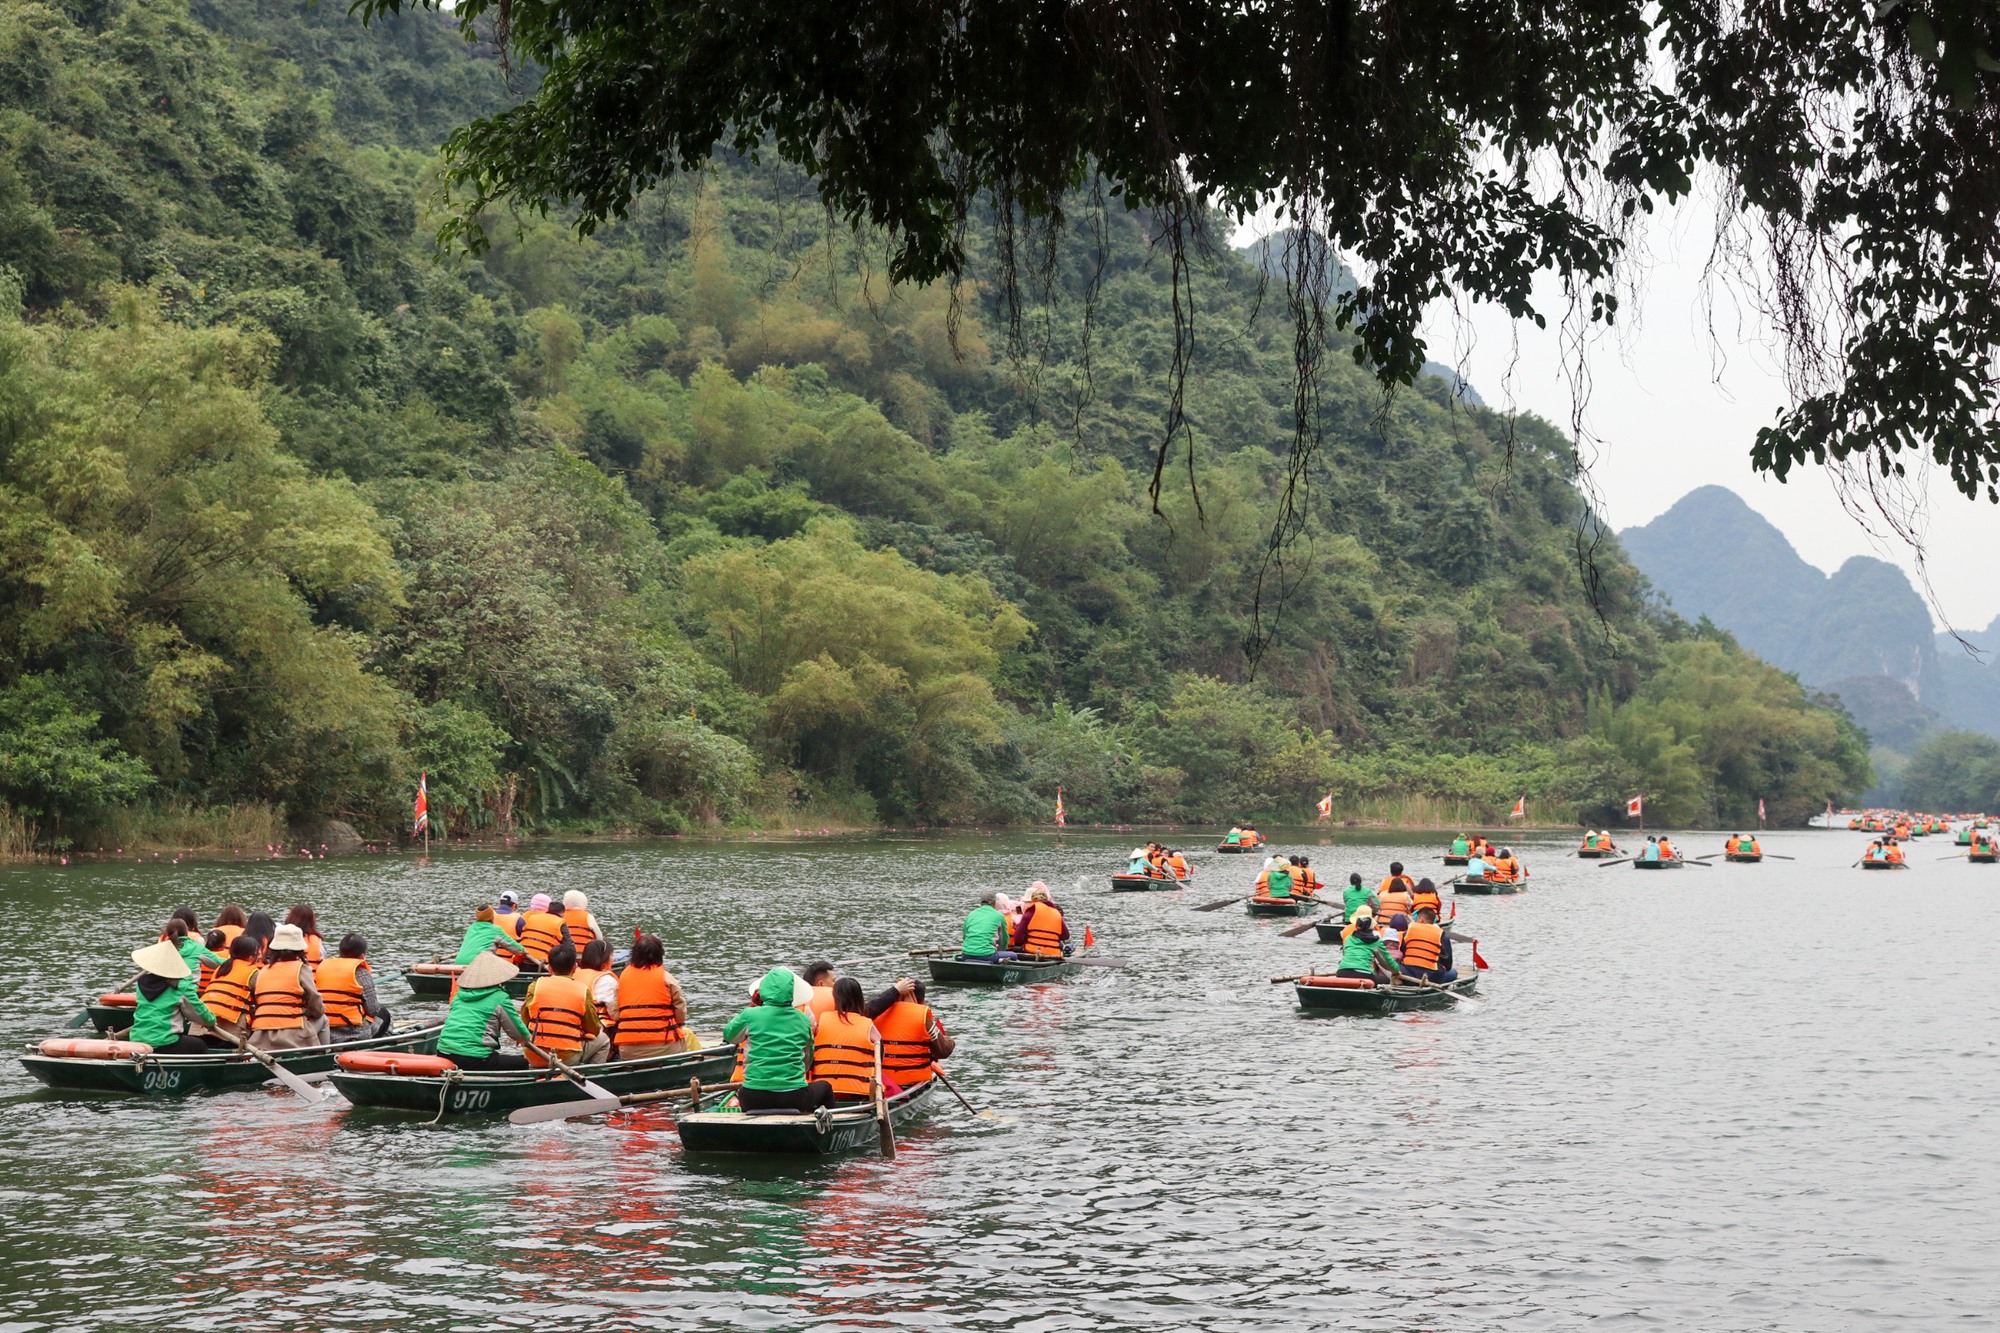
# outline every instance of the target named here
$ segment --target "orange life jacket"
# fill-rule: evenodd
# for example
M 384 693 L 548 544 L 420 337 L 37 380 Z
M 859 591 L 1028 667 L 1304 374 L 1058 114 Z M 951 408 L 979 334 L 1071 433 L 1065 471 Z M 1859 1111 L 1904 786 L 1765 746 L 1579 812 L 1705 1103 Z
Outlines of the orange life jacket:
M 519 940 L 522 933 L 525 916 L 519 912 L 495 918 L 498 924 L 510 937 Z
M 250 1009 L 252 1000 L 250 984 L 258 969 L 254 961 L 231 959 L 200 989 L 200 998 L 222 1023 L 230 1023 L 239 1019 Z
M 1295 893 L 1302 893 L 1309 896 L 1317 894 L 1323 883 L 1309 867 L 1293 866 L 1292 871 Z
M 238 936 L 242 934 L 245 927 L 238 925 L 226 924 L 217 926 L 224 936 L 223 945 L 217 952 L 227 959 L 230 947 Z
M 619 977 L 617 1038 L 620 1045 L 640 1046 L 666 1044 L 681 1038 L 682 1029 L 675 1016 L 673 996 L 666 982 L 664 969 L 658 967 L 640 968 L 628 966 Z
M 882 1040 L 884 1077 L 906 1087 L 928 1081 L 933 1077 L 934 1069 L 929 1026 L 934 1014 L 927 1006 L 910 1000 L 899 1000 L 874 1021 Z
M 219 965 L 211 963 L 204 958 L 197 964 L 197 992 L 205 991 L 219 969 Z M 225 954 L 224 965 L 228 961 Z
M 1489 862 L 1486 877 L 1490 882 L 1512 882 L 1519 876 L 1519 864 L 1516 859 L 1508 857 L 1496 857 Z
M 261 966 L 251 979 L 252 1016 L 251 1025 L 256 1032 L 304 1028 L 305 1023 L 304 994 L 301 973 L 304 964 L 297 960 L 287 960 Z
M 1402 966 L 1428 971 L 1436 970 L 1442 956 L 1443 929 L 1434 923 L 1412 922 L 1401 935 Z
M 585 909 L 566 909 L 562 914 L 562 920 L 569 930 L 572 941 L 580 953 L 587 944 L 599 937 L 591 925 L 591 913 Z
M 538 1045 L 560 1054 L 580 1053 L 584 1042 L 588 993 L 583 984 L 574 977 L 551 974 L 537 978 L 525 1000 L 523 1008 L 531 1039 Z
M 1177 853 L 1168 859 L 1167 863 L 1176 879 L 1186 879 L 1188 872 L 1188 864 L 1184 856 Z
M 1410 891 L 1392 891 L 1379 895 L 1379 908 L 1376 916 L 1383 922 L 1388 922 L 1399 912 L 1409 916 L 1414 916 L 1415 904 L 1414 896 Z
M 835 1096 L 858 1098 L 871 1095 L 875 1069 L 874 1024 L 863 1014 L 844 1014 L 830 1009 L 816 1017 L 810 1079 L 831 1081 Z
M 306 941 L 305 960 L 308 964 L 317 965 L 324 959 L 323 937 L 318 934 L 309 934 L 304 937 Z
M 359 982 L 359 972 L 369 969 L 366 960 L 337 957 L 322 961 L 314 970 L 315 985 L 321 992 L 327 1021 L 331 1027 L 358 1027 L 367 1021 L 363 992 Z
M 1386 876 L 1378 887 L 1377 894 L 1379 900 L 1384 895 L 1400 890 L 1405 891 L 1413 891 L 1416 883 L 1408 874 Z
M 563 918 L 550 912 L 532 912 L 527 915 L 518 939 L 528 956 L 545 965 L 551 950 L 561 942 L 564 923 Z
M 808 1006 L 808 1013 L 815 1018 L 833 1011 L 834 1005 L 831 985 L 827 986 L 816 986 L 812 988 L 812 997 Z
M 1059 956 L 1061 952 L 1063 921 L 1062 913 L 1052 903 L 1036 901 L 1028 904 L 1024 918 L 1024 937 L 1023 952 L 1040 956 Z
M 1442 914 L 1442 904 L 1440 896 L 1435 889 L 1427 891 L 1419 889 L 1412 892 L 1412 917 L 1415 910 L 1428 907 L 1437 913 Z
M 583 984 L 594 1001 L 597 997 L 597 983 L 602 977 L 612 974 L 607 970 L 600 970 L 577 967 L 573 974 L 577 980 Z M 611 1021 L 611 1015 L 606 1013 L 600 1003 L 600 1019 L 607 1022 Z

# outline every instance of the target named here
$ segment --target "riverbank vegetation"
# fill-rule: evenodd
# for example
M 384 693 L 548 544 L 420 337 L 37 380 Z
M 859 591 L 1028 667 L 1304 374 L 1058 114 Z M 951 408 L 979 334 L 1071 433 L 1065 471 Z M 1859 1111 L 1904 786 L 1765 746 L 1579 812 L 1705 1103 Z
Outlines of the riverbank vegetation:
M 1869 775 L 1852 725 L 1723 637 L 1662 613 L 1574 487 L 1571 450 L 1552 426 L 1455 402 L 1438 380 L 1385 401 L 1364 367 L 1333 367 L 1313 420 L 1327 442 L 1306 474 L 1286 470 L 1295 412 L 1289 334 L 1255 265 L 1220 249 L 1183 280 L 1200 318 L 1183 428 L 1197 471 L 1150 503 L 1150 458 L 1172 416 L 1174 277 L 1147 216 L 1117 213 L 1055 251 L 1017 326 L 995 290 L 989 240 L 962 295 L 891 285 L 869 240 L 829 231 L 806 180 L 732 159 L 579 242 L 554 219 L 496 220 L 482 257 L 439 259 L 424 214 L 435 146 L 456 121 L 511 97 L 500 69 L 429 14 L 362 28 L 332 6 L 132 0 L 83 10 L 20 3 L 0 20 L 0 799 L 12 840 L 53 846 L 192 819 L 344 819 L 378 835 L 403 823 L 417 773 L 428 772 L 434 817 L 447 829 L 667 832 L 720 824 L 1047 821 L 1060 784 L 1073 821 L 1301 819 L 1330 791 L 1339 813 L 1423 807 L 1495 818 L 1524 793 L 1539 817 L 1606 821 L 1631 791 L 1655 791 L 1663 820 L 1738 820 L 1760 795 L 1787 820 L 1859 791 Z M 1305 524 L 1272 543 L 1288 488 Z

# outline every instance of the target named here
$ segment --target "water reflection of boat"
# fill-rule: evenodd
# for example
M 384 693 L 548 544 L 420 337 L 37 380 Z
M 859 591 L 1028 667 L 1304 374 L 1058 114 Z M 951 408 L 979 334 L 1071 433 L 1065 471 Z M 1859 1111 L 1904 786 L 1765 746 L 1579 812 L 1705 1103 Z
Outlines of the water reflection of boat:
M 201 1055 L 156 1055 L 142 1043 L 57 1039 L 31 1046 L 21 1059 L 29 1074 L 58 1090 L 125 1093 L 154 1096 L 177 1096 L 202 1091 L 247 1089 L 258 1086 L 273 1077 L 267 1067 L 249 1054 L 228 1048 Z M 381 1051 L 429 1052 L 434 1049 L 442 1024 L 418 1029 L 407 1029 L 372 1039 L 268 1053 L 277 1064 L 298 1075 L 330 1071 L 342 1052 Z
M 877 1145 L 880 1129 L 873 1104 L 865 1102 L 836 1105 L 825 1117 L 789 1111 L 744 1111 L 734 1107 L 734 1092 L 722 1094 L 704 1110 L 680 1116 L 676 1124 L 684 1147 L 689 1152 L 803 1155 L 828 1155 Z M 886 1102 L 891 1124 L 898 1129 L 925 1109 L 935 1081 L 929 1080 L 904 1089 Z
M 579 1085 L 559 1072 L 546 1069 L 486 1073 L 459 1071 L 441 1057 L 402 1058 L 370 1052 L 341 1058 L 331 1076 L 332 1083 L 356 1108 L 416 1112 L 427 1115 L 498 1114 L 526 1107 L 589 1099 Z M 736 1054 L 734 1046 L 712 1046 L 699 1051 L 674 1053 L 645 1059 L 579 1066 L 579 1072 L 608 1091 L 621 1096 L 684 1088 L 692 1080 L 712 1082 L 728 1079 Z

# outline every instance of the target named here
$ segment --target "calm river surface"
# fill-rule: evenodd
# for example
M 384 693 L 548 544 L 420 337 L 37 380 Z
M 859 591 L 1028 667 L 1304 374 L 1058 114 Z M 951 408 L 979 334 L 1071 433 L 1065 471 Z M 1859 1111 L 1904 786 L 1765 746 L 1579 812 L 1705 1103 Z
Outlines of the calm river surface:
M 1480 1008 L 1382 1018 L 1303 1018 L 1274 977 L 1327 961 L 1331 949 L 1233 909 L 1196 915 L 1191 906 L 1248 888 L 1256 858 L 1199 855 L 1197 889 L 1112 896 L 1105 882 L 1133 835 L 1047 836 L 882 837 L 740 844 L 645 844 L 253 864 L 0 867 L 0 1033 L 15 1047 L 55 1031 L 84 997 L 117 982 L 172 905 L 316 906 L 328 935 L 362 928 L 400 1016 L 440 1012 L 407 1000 L 394 965 L 453 947 L 472 906 L 498 893 L 586 889 L 608 932 L 662 927 L 702 1032 L 714 1033 L 769 964 L 876 957 L 852 970 L 873 988 L 902 970 L 887 954 L 948 940 L 977 892 L 1045 879 L 1105 952 L 1133 964 L 1038 988 L 931 996 L 960 1047 L 948 1068 L 999 1125 L 939 1104 L 905 1133 L 902 1156 L 784 1164 L 684 1158 L 664 1109 L 536 1128 L 317 1112 L 274 1090 L 157 1101 L 59 1098 L 4 1061 L 0 1150 L 0 1333 L 43 1328 L 421 1329 L 834 1328 L 1170 1330 L 1578 1327 L 1829 1330 L 2000 1321 L 1999 986 L 1977 962 L 2000 934 L 2000 868 L 1943 862 L 1945 838 L 1915 841 L 1908 872 L 1847 870 L 1866 839 L 1834 831 L 1768 835 L 1765 848 L 1799 860 L 1649 874 L 1573 860 L 1570 837 L 1517 843 L 1536 878 L 1527 895 L 1456 900 L 1489 963 Z M 1339 835 L 1334 845 L 1290 840 L 1335 884 L 1352 868 L 1378 879 L 1393 856 L 1437 874 L 1437 836 Z M 1686 835 L 1689 852 L 1720 850 L 1720 835 Z

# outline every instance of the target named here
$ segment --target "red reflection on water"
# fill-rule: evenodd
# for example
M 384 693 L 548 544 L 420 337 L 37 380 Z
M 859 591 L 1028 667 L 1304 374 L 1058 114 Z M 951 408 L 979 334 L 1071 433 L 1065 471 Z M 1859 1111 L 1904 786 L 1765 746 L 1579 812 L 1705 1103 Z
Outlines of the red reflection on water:
M 910 1201 L 925 1197 L 936 1189 L 937 1165 L 933 1154 L 902 1144 L 895 1162 L 860 1155 L 841 1166 L 824 1191 L 801 1202 L 803 1238 L 825 1256 L 811 1265 L 820 1282 L 797 1297 L 800 1310 L 817 1318 L 864 1326 L 888 1324 L 890 1311 L 906 1318 L 910 1311 L 930 1307 L 921 1297 L 935 1269 L 927 1243 L 919 1237 L 928 1216 Z

